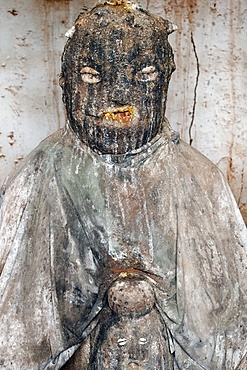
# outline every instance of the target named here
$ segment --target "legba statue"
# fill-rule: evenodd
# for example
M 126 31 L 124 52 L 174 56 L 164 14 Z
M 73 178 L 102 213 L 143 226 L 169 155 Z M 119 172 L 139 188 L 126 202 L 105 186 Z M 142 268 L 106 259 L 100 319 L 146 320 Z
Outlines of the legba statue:
M 154 370 L 190 369 L 197 370 L 236 370 L 246 353 L 246 260 L 245 227 L 232 195 L 221 173 L 208 159 L 185 143 L 171 129 L 165 115 L 167 90 L 170 77 L 175 68 L 172 50 L 168 42 L 168 36 L 173 30 L 172 24 L 141 9 L 138 5 L 125 1 L 105 3 L 78 17 L 70 33 L 62 59 L 61 83 L 68 120 L 66 127 L 47 138 L 27 157 L 21 169 L 9 179 L 3 189 L 1 213 L 0 346 L 0 369 L 18 370 L 73 369 L 82 370 L 125 370 L 129 369 Z

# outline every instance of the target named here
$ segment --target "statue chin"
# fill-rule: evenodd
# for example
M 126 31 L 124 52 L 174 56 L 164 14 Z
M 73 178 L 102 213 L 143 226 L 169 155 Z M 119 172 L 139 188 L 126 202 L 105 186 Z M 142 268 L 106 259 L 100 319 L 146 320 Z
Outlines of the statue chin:
M 104 122 L 99 124 L 97 120 L 89 119 L 86 118 L 82 125 L 77 123 L 75 124 L 69 124 L 72 129 L 80 140 L 87 145 L 94 151 L 103 154 L 121 155 L 143 147 L 155 137 L 161 130 L 162 125 L 157 123 L 148 125 L 144 123 L 144 124 L 133 122 L 133 126 L 129 125 L 121 125 L 114 122 Z

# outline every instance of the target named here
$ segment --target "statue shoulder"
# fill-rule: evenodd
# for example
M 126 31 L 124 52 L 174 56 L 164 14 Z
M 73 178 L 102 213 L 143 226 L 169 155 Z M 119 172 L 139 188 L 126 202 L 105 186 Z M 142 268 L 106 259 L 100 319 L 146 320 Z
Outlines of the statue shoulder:
M 212 161 L 199 151 L 182 140 L 180 140 L 176 150 L 177 155 L 176 156 L 178 161 L 185 163 L 188 169 L 193 169 L 191 170 L 197 169 L 197 172 L 201 171 L 205 174 L 205 171 L 210 171 L 212 173 L 218 174 L 221 173 L 221 172 L 217 166 L 217 165 L 212 162 Z
M 62 128 L 54 133 L 42 140 L 19 164 L 8 176 L 5 180 L 3 184 L 1 192 L 2 196 L 6 191 L 20 176 L 26 178 L 27 178 L 45 170 L 45 169 L 52 164 L 52 159 L 57 153 L 61 148 L 62 144 L 62 140 L 64 140 L 64 132 Z

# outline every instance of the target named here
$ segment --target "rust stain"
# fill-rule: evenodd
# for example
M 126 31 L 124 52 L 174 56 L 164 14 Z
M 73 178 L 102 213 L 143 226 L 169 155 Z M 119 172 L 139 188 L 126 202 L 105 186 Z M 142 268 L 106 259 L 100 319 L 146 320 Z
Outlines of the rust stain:
M 132 208 L 132 212 L 133 214 L 137 213 L 137 210 L 138 212 L 140 208 L 139 205 L 137 205 Z M 132 215 L 131 220 L 133 217 Z
M 10 141 L 8 141 L 11 146 L 13 146 L 16 141 L 14 137 L 14 132 L 12 132 L 14 131 L 10 132 L 7 136 L 9 140 Z
M 14 132 L 13 131 L 11 132 L 7 135 L 8 138 L 13 139 L 14 137 Z
M 14 90 L 12 87 L 8 87 L 10 88 L 5 88 L 5 90 L 11 93 L 12 94 L 14 95 L 12 96 L 16 96 L 17 92 L 15 91 Z
M 243 192 L 244 186 L 243 177 L 244 179 L 244 167 L 241 173 L 241 183 L 240 192 L 238 200 L 238 203 L 237 201 L 239 208 L 241 205 L 240 206 L 241 197 Z
M 115 275 L 119 275 L 120 278 L 132 277 L 137 276 L 147 276 L 151 278 L 152 280 L 157 281 L 162 281 L 162 283 L 164 283 L 162 278 L 158 276 L 157 275 L 137 268 L 131 267 L 126 268 L 116 267 L 112 267 L 111 270 Z
M 9 92 L 14 96 L 16 96 L 18 92 L 18 91 L 22 89 L 22 85 L 16 85 L 12 86 L 12 85 L 10 86 L 5 88 L 5 90 Z
M 24 157 L 22 156 L 20 156 L 14 160 L 14 164 L 18 164 L 20 161 L 24 159 Z
M 217 3 L 214 3 L 213 6 L 210 7 L 210 10 L 214 13 L 218 12 L 217 11 Z
M 5 155 L 5 154 L 2 153 L 2 147 L 0 144 L 0 159 L 3 158 L 7 157 Z
M 143 271 L 140 270 L 133 267 L 127 268 L 113 267 L 112 270 L 113 273 L 116 274 L 120 274 L 120 277 L 123 277 L 129 275 L 127 274 L 132 274 L 136 273 L 138 274 L 142 273 L 143 275 Z
M 69 13 L 70 15 L 70 0 L 34 0 L 35 15 L 42 18 L 43 24 L 48 26 L 42 28 L 41 36 L 46 47 L 47 52 L 44 56 L 45 62 L 52 61 L 52 64 L 47 65 L 47 80 L 50 85 L 49 92 L 49 104 L 53 106 L 53 110 L 56 114 L 55 118 L 57 122 L 58 128 L 64 126 L 64 113 L 61 109 L 60 101 L 61 101 L 60 91 L 58 81 L 58 72 L 60 69 L 60 56 L 61 50 L 58 55 L 57 44 L 57 39 L 61 37 L 65 34 L 66 30 L 65 28 L 61 35 L 61 30 L 59 27 L 59 35 L 57 28 L 53 27 L 54 21 L 54 14 L 56 14 L 56 24 L 62 24 L 62 30 L 64 25 L 69 21 L 65 19 Z
M 177 2 L 176 1 L 176 5 L 174 5 L 176 10 L 175 13 L 175 15 L 177 11 L 179 12 L 179 16 L 181 20 L 184 18 L 185 11 L 186 13 L 187 11 L 187 16 L 190 24 L 192 24 L 194 23 L 194 19 L 193 18 L 197 8 L 197 0 L 181 0 Z
M 178 51 L 180 49 L 181 35 L 185 30 L 185 26 L 184 21 L 186 20 L 189 25 L 189 32 L 195 31 L 194 30 L 194 29 L 196 22 L 195 15 L 198 11 L 198 5 L 197 0 L 173 0 L 166 4 L 164 8 L 166 15 L 170 13 L 170 17 L 174 18 L 173 19 L 173 21 L 178 27 L 178 31 L 176 39 L 177 45 L 178 43 L 177 47 Z M 177 58 L 178 58 L 181 53 L 177 53 Z
M 234 174 L 235 170 L 233 163 L 233 160 L 231 156 L 230 156 L 228 161 L 229 165 L 228 163 L 227 176 L 227 180 L 229 184 L 230 184 L 235 178 Z M 233 142 L 232 141 L 230 149 L 230 153 L 232 153 Z

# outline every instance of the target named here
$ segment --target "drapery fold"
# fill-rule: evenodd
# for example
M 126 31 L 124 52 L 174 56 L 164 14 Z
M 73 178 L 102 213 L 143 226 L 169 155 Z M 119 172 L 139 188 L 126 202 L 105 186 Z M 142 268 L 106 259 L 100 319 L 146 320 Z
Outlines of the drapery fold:
M 77 141 L 71 130 L 67 128 L 59 131 L 42 142 L 27 158 L 19 171 L 6 183 L 1 210 L 1 228 L 0 241 L 2 270 L 0 280 L 0 360 L 3 369 L 27 370 L 60 369 L 86 336 L 90 335 L 98 323 L 100 313 L 105 303 L 105 293 L 121 272 L 133 269 L 148 278 L 155 291 L 156 308 L 169 331 L 175 351 L 175 369 L 235 369 L 246 351 L 246 335 L 245 331 L 246 313 L 246 250 L 245 227 L 231 193 L 221 173 L 209 160 L 182 141 L 174 143 L 162 135 L 140 150 L 123 156 L 99 155 Z

